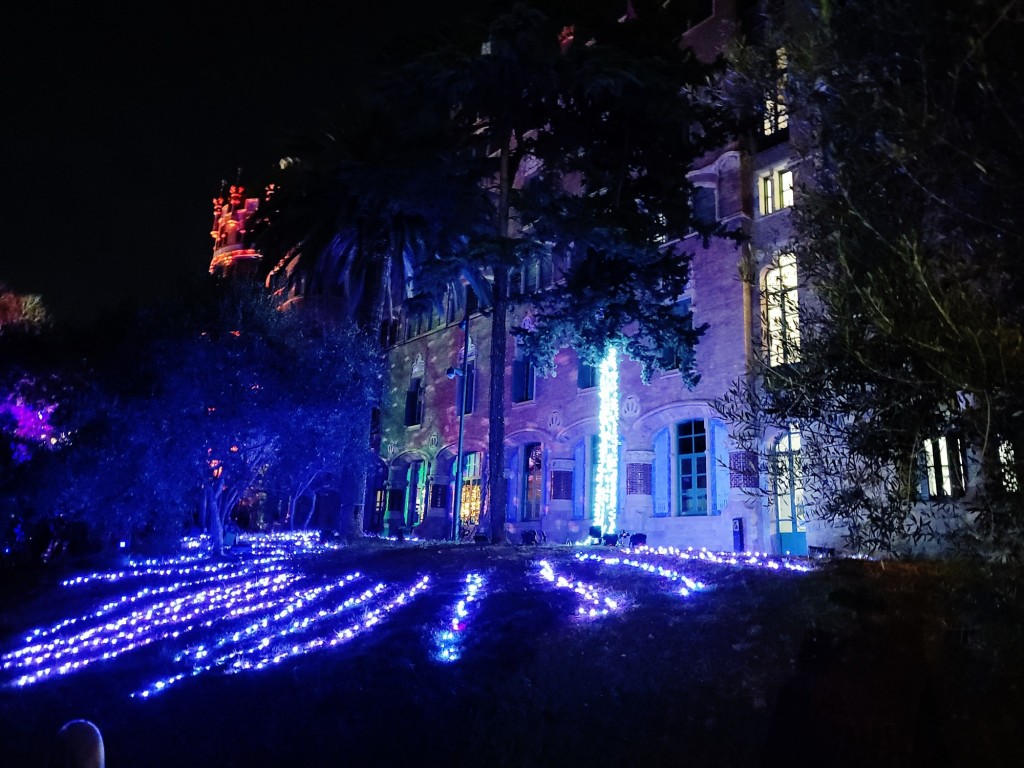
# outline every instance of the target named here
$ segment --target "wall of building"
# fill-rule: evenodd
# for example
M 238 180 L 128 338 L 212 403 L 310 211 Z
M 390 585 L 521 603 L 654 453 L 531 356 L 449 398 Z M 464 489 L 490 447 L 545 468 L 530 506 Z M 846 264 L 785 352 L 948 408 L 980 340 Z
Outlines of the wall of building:
M 642 383 L 639 365 L 625 359 L 620 366 L 618 518 L 616 529 L 647 534 L 648 544 L 733 550 L 735 520 L 741 520 L 745 549 L 767 550 L 771 543 L 764 510 L 752 490 L 758 480 L 737 468 L 736 445 L 711 403 L 745 373 L 751 334 L 759 333 L 758 316 L 744 316 L 744 293 L 752 289 L 740 279 L 741 247 L 731 238 L 704 239 L 695 235 L 667 247 L 692 256 L 692 280 L 688 296 L 696 324 L 709 326 L 695 353 L 701 380 L 690 390 L 677 371 L 657 372 L 649 383 Z M 554 376 L 536 379 L 533 399 L 514 403 L 512 385 L 516 348 L 512 340 L 505 363 L 506 458 L 510 514 L 506 527 L 515 542 L 524 530 L 542 531 L 549 541 L 587 541 L 593 520 L 593 437 L 598 434 L 598 387 L 580 388 L 577 377 L 579 361 L 572 349 L 558 354 Z M 426 462 L 432 482 L 451 482 L 458 438 L 457 389 L 461 381 L 446 377 L 447 368 L 459 365 L 464 335 L 454 322 L 396 345 L 391 352 L 391 379 L 382 435 L 382 455 L 390 467 L 389 488 L 408 489 L 407 471 L 412 461 Z M 699 419 L 707 439 L 708 514 L 684 515 L 679 496 L 679 472 L 675 449 L 677 424 Z M 740 152 L 731 149 L 702 169 L 700 183 L 715 185 L 720 216 L 736 227 L 749 228 L 749 184 L 741 176 L 751 166 Z M 464 451 L 486 451 L 489 319 L 479 316 L 470 323 L 477 371 L 475 410 L 464 421 Z M 539 442 L 542 450 L 542 493 L 538 518 L 522 519 L 523 446 Z M 421 378 L 425 384 L 423 421 L 417 426 L 404 426 L 405 401 L 411 380 Z M 427 509 L 428 523 L 419 528 L 424 535 L 441 535 L 451 527 L 449 509 Z M 572 498 L 553 498 L 553 472 L 573 472 Z M 650 485 L 629 482 L 630 471 L 650 474 Z M 513 326 L 530 308 L 522 304 L 513 314 Z
M 648 384 L 642 383 L 638 364 L 623 360 L 619 374 L 617 530 L 645 534 L 650 545 L 731 550 L 741 545 L 745 550 L 770 551 L 778 547 L 770 504 L 756 491 L 766 483 L 754 457 L 738 451 L 728 426 L 714 409 L 712 402 L 746 374 L 751 356 L 762 354 L 762 302 L 759 279 L 789 238 L 787 210 L 762 215 L 758 197 L 759 175 L 788 165 L 790 148 L 784 139 L 771 146 L 750 150 L 734 144 L 706 156 L 688 176 L 694 184 L 714 190 L 717 219 L 728 229 L 750 237 L 743 247 L 734 238 L 689 236 L 666 247 L 692 255 L 691 283 L 687 295 L 696 325 L 709 325 L 695 352 L 700 383 L 688 390 L 677 372 L 657 373 Z M 598 388 L 581 388 L 577 383 L 578 358 L 572 350 L 564 350 L 557 356 L 555 376 L 537 379 L 532 400 L 513 403 L 512 382 L 516 348 L 511 342 L 505 363 L 505 471 L 509 491 L 506 529 L 511 541 L 519 541 L 524 530 L 542 532 L 550 542 L 587 541 L 593 521 L 593 439 L 598 433 Z M 389 466 L 388 488 L 394 491 L 392 520 L 408 525 L 408 469 L 414 461 L 425 462 L 431 482 L 451 484 L 458 439 L 458 415 L 455 409 L 457 380 L 446 378 L 446 369 L 457 365 L 464 334 L 451 323 L 396 345 L 391 352 L 391 385 L 383 425 L 382 456 Z M 706 442 L 707 509 L 705 514 L 683 514 L 677 426 L 698 421 Z M 471 328 L 478 368 L 476 408 L 464 421 L 464 452 L 487 450 L 488 319 L 477 318 Z M 735 31 L 736 3 L 715 3 L 715 13 L 688 33 L 687 41 L 706 59 Z M 541 445 L 541 495 L 538 515 L 523 519 L 524 446 Z M 423 422 L 414 428 L 403 424 L 408 383 L 421 375 L 425 384 Z M 444 496 L 450 508 L 428 508 L 419 532 L 432 537 L 450 531 L 451 489 Z M 753 274 L 742 280 L 741 262 L 753 256 Z M 529 309 L 518 307 L 510 327 Z

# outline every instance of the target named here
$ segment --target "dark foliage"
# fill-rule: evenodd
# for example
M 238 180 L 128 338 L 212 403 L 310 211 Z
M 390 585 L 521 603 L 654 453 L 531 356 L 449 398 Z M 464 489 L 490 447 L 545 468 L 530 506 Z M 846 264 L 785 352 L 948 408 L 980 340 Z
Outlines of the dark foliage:
M 160 549 L 193 524 L 212 531 L 216 540 L 238 503 L 272 489 L 285 496 L 309 481 L 311 475 L 330 475 L 337 488 L 370 460 L 363 416 L 379 401 L 383 374 L 374 344 L 356 332 L 329 332 L 311 316 L 279 312 L 267 298 L 246 287 L 209 284 L 200 284 L 189 300 L 108 316 L 103 327 L 83 332 L 74 345 L 77 353 L 54 368 L 40 362 L 41 369 L 63 384 L 57 426 L 66 436 L 59 450 L 46 452 L 19 468 L 2 487 L 7 504 L 19 511 L 26 527 L 54 520 L 85 523 L 97 547 L 129 541 L 133 549 Z
M 896 553 L 924 538 L 956 543 L 995 557 L 1019 556 L 1021 537 L 1020 499 L 1024 382 L 1024 304 L 1021 300 L 1022 204 L 1020 122 L 1024 101 L 1017 45 L 1023 21 L 1019 2 L 889 2 L 822 3 L 805 16 L 768 15 L 761 43 L 741 52 L 735 85 L 751 74 L 737 101 L 750 103 L 754 92 L 764 93 L 766 68 L 780 45 L 788 55 L 787 90 L 792 116 L 791 140 L 800 155 L 793 249 L 811 301 L 801 301 L 800 363 L 764 372 L 765 392 L 756 394 L 739 385 L 723 403 L 728 411 L 756 431 L 799 421 L 808 451 L 804 475 L 815 484 L 819 515 L 848 527 L 852 546 Z M 920 476 L 924 440 L 943 437 L 963 447 L 971 525 L 948 527 L 949 499 L 922 503 Z

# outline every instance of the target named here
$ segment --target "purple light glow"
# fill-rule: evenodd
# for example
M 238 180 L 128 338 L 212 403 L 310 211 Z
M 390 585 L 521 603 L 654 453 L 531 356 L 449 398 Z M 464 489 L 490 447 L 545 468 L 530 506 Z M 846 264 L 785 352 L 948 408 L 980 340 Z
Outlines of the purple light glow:
M 57 407 L 55 404 L 30 403 L 21 393 L 13 392 L 0 401 L 0 424 L 7 421 L 13 425 L 8 431 L 10 448 L 14 464 L 20 464 L 30 460 L 32 453 L 31 448 L 51 449 L 66 440 L 66 436 L 57 433 L 50 420 Z M 31 383 L 23 381 L 18 386 L 25 386 Z

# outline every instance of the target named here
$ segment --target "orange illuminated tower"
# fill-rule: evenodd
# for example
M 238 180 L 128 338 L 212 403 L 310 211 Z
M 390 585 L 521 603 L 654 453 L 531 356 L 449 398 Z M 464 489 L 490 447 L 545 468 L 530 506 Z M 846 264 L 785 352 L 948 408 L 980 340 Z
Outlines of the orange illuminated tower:
M 213 199 L 213 222 L 211 233 L 214 242 L 213 253 L 209 270 L 212 275 L 233 278 L 255 276 L 262 256 L 254 249 L 247 246 L 245 237 L 248 222 L 258 208 L 259 198 L 244 198 L 245 188 L 238 184 L 229 186 L 220 196 Z

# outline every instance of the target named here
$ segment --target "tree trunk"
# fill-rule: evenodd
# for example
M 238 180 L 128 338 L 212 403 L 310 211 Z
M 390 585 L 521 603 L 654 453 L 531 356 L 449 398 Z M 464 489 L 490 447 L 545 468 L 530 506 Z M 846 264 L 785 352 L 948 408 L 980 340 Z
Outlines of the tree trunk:
M 490 537 L 493 544 L 506 543 L 505 526 L 506 502 L 504 468 L 504 435 L 505 431 L 504 410 L 505 363 L 507 345 L 507 288 L 507 271 L 500 266 L 494 273 L 494 294 L 491 337 L 489 389 L 488 476 L 488 503 L 490 515 Z
M 372 465 L 369 459 L 360 466 L 355 480 L 356 492 L 352 514 L 347 522 L 350 527 L 342 532 L 348 541 L 353 541 L 362 537 L 364 528 L 365 506 L 366 504 L 370 469 Z M 365 429 L 363 439 L 368 447 L 371 443 L 371 422 L 368 418 L 364 424 Z
M 316 511 L 317 501 L 317 494 L 313 493 L 311 496 L 311 505 L 309 513 L 306 518 L 304 525 L 301 527 L 305 530 L 308 530 L 311 522 L 313 519 Z
M 369 469 L 365 467 L 360 470 L 356 479 L 356 495 L 353 501 L 352 513 L 346 522 L 346 526 L 342 533 L 348 542 L 356 540 L 362 536 L 364 523 L 364 511 L 367 492 Z
M 380 299 L 376 302 L 372 323 L 372 330 L 378 334 L 378 339 L 383 338 L 383 323 L 385 315 L 390 322 L 394 314 L 393 278 L 394 260 L 390 250 L 385 249 L 381 274 Z M 350 542 L 363 536 L 365 507 L 370 469 L 369 463 L 363 463 L 357 471 L 357 476 L 355 480 L 357 490 L 352 514 L 349 519 L 343 521 L 342 536 Z M 365 444 L 369 448 L 371 441 L 372 425 L 369 415 L 365 424 Z M 382 354 L 386 351 L 385 345 L 381 342 Z
M 504 435 L 505 431 L 504 412 L 505 363 L 507 344 L 508 272 L 506 254 L 502 252 L 493 271 L 491 348 L 490 352 L 488 462 L 488 497 L 490 512 L 492 544 L 507 544 L 505 533 L 506 502 L 504 468 Z M 504 251 L 509 233 L 509 215 L 511 183 L 510 159 L 512 134 L 510 129 L 502 130 L 499 172 L 499 196 L 497 214 L 497 233 Z
M 220 557 L 224 552 L 224 521 L 222 517 L 218 494 L 208 485 L 205 490 L 206 505 L 213 556 Z

